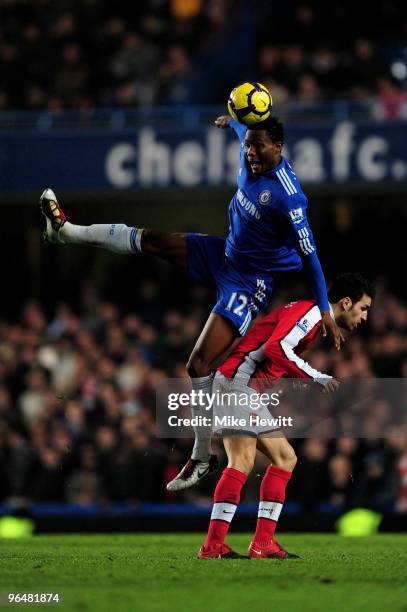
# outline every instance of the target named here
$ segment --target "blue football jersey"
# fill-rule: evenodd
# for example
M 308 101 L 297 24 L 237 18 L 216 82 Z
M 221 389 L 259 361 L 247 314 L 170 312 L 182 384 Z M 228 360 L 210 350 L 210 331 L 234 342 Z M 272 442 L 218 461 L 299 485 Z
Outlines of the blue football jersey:
M 230 125 L 235 130 L 241 142 L 240 165 L 237 180 L 237 190 L 229 205 L 229 233 L 226 240 L 225 252 L 230 262 L 244 272 L 266 275 L 277 271 L 298 270 L 302 268 L 302 260 L 316 250 L 314 240 L 307 219 L 307 199 L 289 162 L 283 156 L 278 166 L 268 172 L 258 175 L 253 174 L 246 158 L 244 143 L 246 127 L 231 119 Z

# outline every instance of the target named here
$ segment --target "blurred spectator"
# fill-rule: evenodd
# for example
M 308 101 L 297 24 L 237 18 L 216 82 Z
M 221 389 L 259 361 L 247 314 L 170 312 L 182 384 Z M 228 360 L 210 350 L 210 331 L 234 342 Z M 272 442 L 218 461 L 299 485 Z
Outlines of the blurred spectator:
M 156 96 L 156 90 L 157 82 L 155 77 L 159 64 L 159 54 L 158 50 L 155 46 L 144 40 L 134 32 L 127 32 L 122 39 L 121 46 L 111 59 L 110 64 L 110 70 L 113 81 L 119 84 L 126 84 L 132 87 L 134 94 L 133 104 L 140 105 L 148 105 L 152 103 Z
M 62 502 L 64 498 L 63 492 L 66 475 L 61 465 L 62 455 L 55 449 L 49 446 L 43 446 L 39 451 L 36 460 L 36 464 L 33 473 L 32 479 L 28 487 L 29 497 L 38 502 Z
M 62 50 L 61 62 L 55 74 L 54 87 L 54 93 L 62 99 L 66 107 L 74 106 L 75 101 L 85 92 L 88 86 L 89 76 L 89 69 L 83 60 L 81 47 L 76 43 L 72 42 L 65 45 Z
M 286 48 L 283 53 L 283 62 L 282 77 L 283 83 L 294 96 L 298 88 L 300 78 L 309 71 L 309 67 L 307 63 L 306 55 L 301 47 L 297 45 L 293 45 Z
M 405 119 L 407 116 L 407 93 L 403 89 L 401 84 L 389 77 L 383 77 L 378 79 L 376 87 L 377 93 L 377 100 L 374 112 L 376 117 L 380 119 Z
M 39 418 L 41 414 L 45 398 L 47 386 L 47 382 L 45 374 L 40 368 L 34 368 L 30 371 L 29 371 L 25 378 L 26 387 L 20 396 L 19 403 L 24 422 L 28 425 Z
M 331 48 L 327 46 L 318 46 L 311 55 L 311 68 L 325 98 L 336 97 L 341 97 L 345 91 L 346 85 L 342 54 L 336 52 Z
M 396 508 L 398 512 L 407 513 L 407 445 L 405 442 L 404 448 L 398 460 L 397 465 L 398 486 L 396 502 Z
M 407 437 L 400 435 L 396 428 L 393 436 L 386 439 L 386 445 L 391 456 L 391 461 L 389 462 L 394 468 L 390 470 L 388 474 L 392 488 L 389 492 L 389 501 L 395 501 L 395 508 L 397 512 L 403 513 L 407 513 Z
M 328 471 L 329 481 L 327 501 L 333 506 L 341 508 L 348 506 L 350 504 L 351 500 L 353 480 L 352 471 L 352 464 L 348 457 L 336 453 L 328 462 Z
M 98 473 L 97 457 L 95 450 L 91 445 L 81 446 L 79 458 L 79 465 L 78 469 L 74 471 L 67 481 L 65 487 L 65 498 L 67 502 L 80 505 L 86 506 L 100 503 L 104 498 L 104 496 L 101 478 Z
M 327 489 L 328 483 L 327 464 L 329 453 L 326 441 L 319 439 L 308 439 L 303 441 L 299 449 L 297 449 L 298 457 L 298 462 L 294 473 L 292 487 L 288 488 L 289 499 L 295 499 L 301 502 L 305 510 L 310 510 L 318 505 L 322 500 Z
M 299 77 L 298 81 L 297 96 L 297 101 L 305 103 L 316 103 L 322 99 L 322 95 L 317 81 L 315 77 L 310 74 L 305 73 Z
M 192 76 L 191 71 L 190 59 L 186 49 L 179 45 L 172 45 L 167 49 L 166 58 L 160 68 L 158 76 L 157 101 L 161 104 L 183 104 L 188 103 Z
M 372 42 L 363 38 L 358 38 L 354 44 L 354 50 L 351 62 L 349 68 L 349 79 L 350 83 L 355 85 L 371 94 L 373 93 L 375 85 L 378 79 L 386 73 L 386 69 L 377 52 Z

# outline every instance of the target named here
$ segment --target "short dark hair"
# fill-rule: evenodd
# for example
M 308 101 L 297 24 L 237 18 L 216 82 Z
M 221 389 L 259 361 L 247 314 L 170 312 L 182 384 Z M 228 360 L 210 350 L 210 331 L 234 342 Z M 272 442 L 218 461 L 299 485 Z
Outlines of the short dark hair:
M 279 142 L 284 143 L 284 126 L 282 122 L 276 117 L 269 117 L 269 118 L 261 122 L 256 123 L 249 126 L 248 125 L 248 129 L 253 130 L 265 130 L 271 140 L 275 143 Z
M 333 281 L 328 290 L 328 298 L 331 303 L 335 303 L 345 297 L 350 297 L 353 303 L 354 303 L 360 300 L 364 294 L 368 295 L 373 300 L 375 296 L 376 292 L 373 284 L 359 273 L 355 272 L 349 272 L 338 275 Z

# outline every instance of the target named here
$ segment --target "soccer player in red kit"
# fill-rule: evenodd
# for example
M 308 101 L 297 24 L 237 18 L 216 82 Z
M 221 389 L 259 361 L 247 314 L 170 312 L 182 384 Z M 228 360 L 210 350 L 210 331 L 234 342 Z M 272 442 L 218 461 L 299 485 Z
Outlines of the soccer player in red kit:
M 241 491 L 253 467 L 257 450 L 263 453 L 270 462 L 261 483 L 256 531 L 248 552 L 250 558 L 270 558 L 285 559 L 298 557 L 284 550 L 273 538 L 285 497 L 285 491 L 297 459 L 293 448 L 282 434 L 278 437 L 270 437 L 270 427 L 267 432 L 252 428 L 233 435 L 227 432 L 222 437 L 229 465 L 223 472 L 214 492 L 214 503 L 209 527 L 206 539 L 198 554 L 198 558 L 237 558 L 242 557 L 224 543 L 230 525 L 240 500 Z M 213 393 L 230 393 L 246 389 L 249 401 L 251 392 L 259 386 L 259 382 L 282 377 L 308 379 L 321 386 L 324 392 L 332 392 L 340 385 L 334 378 L 315 369 L 300 356 L 305 350 L 311 346 L 321 333 L 321 313 L 314 300 L 302 300 L 281 306 L 260 320 L 238 345 L 218 369 L 214 381 Z M 330 288 L 328 294 L 331 312 L 340 327 L 349 331 L 355 330 L 367 317 L 375 292 L 370 282 L 357 273 L 347 273 L 336 277 Z M 232 409 L 228 406 L 229 413 L 239 414 L 240 407 L 236 404 Z

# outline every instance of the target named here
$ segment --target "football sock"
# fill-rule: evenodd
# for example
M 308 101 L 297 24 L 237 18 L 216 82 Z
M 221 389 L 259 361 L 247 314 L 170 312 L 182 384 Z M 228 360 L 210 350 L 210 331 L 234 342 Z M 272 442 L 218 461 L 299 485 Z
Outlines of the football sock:
M 128 254 L 141 252 L 141 237 L 143 230 L 133 227 L 129 227 L 122 223 L 114 224 L 95 224 L 88 226 L 75 225 L 66 220 L 61 228 L 58 235 L 60 240 L 65 243 L 90 245 L 112 251 L 121 254 Z
M 195 434 L 195 439 L 191 457 L 192 459 L 206 462 L 209 461 L 211 453 L 211 444 L 212 426 L 193 426 Z M 213 375 L 192 379 L 192 387 L 194 391 L 201 391 L 206 394 L 210 394 L 212 390 Z M 213 409 L 207 410 L 208 403 L 204 400 L 200 405 L 195 405 L 191 406 L 192 417 L 198 417 L 200 416 L 212 418 Z
M 241 490 L 247 479 L 246 474 L 234 468 L 225 468 L 214 492 L 214 502 L 208 531 L 204 546 L 207 547 L 216 544 L 223 544 L 240 499 Z
M 269 466 L 262 480 L 260 488 L 260 498 L 258 512 L 258 516 L 254 540 L 258 545 L 266 546 L 270 544 L 270 540 L 273 538 L 277 524 L 278 519 L 284 503 L 286 486 L 291 476 L 292 472 L 273 466 Z

